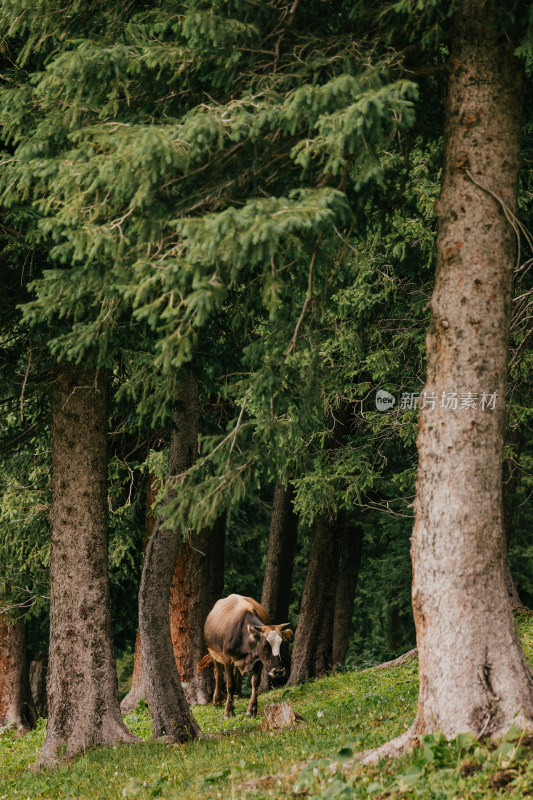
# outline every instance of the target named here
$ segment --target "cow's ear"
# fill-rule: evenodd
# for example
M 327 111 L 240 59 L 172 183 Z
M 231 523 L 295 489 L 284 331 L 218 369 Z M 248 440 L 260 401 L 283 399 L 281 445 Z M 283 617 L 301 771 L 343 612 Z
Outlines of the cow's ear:
M 291 629 L 287 629 L 282 631 L 281 635 L 283 640 L 286 641 L 292 637 L 293 636 L 293 632 Z
M 261 632 L 261 628 L 252 625 L 248 625 L 248 631 L 250 636 L 255 640 L 259 640 Z

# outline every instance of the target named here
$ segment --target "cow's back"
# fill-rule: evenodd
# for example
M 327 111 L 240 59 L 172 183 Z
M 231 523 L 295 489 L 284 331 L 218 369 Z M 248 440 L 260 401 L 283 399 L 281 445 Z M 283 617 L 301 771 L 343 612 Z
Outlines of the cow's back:
M 215 657 L 215 653 L 220 657 L 224 649 L 224 645 L 233 639 L 236 632 L 242 628 L 243 621 L 247 613 L 258 617 L 264 625 L 270 625 L 270 619 L 265 609 L 256 601 L 252 598 L 236 594 L 232 594 L 227 597 L 217 601 L 207 618 L 204 627 L 204 637 L 210 653 Z

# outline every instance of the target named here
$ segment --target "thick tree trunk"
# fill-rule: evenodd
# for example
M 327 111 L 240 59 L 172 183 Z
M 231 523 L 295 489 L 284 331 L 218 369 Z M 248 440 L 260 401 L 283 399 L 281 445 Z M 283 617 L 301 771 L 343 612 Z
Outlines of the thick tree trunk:
M 495 5 L 487 0 L 465 0 L 457 7 L 446 104 L 445 155 L 441 196 L 436 206 L 438 223 L 437 264 L 427 344 L 427 380 L 419 418 L 419 461 L 412 546 L 413 576 L 413 608 L 417 633 L 420 685 L 417 717 L 411 729 L 394 741 L 363 755 L 365 762 L 398 755 L 420 735 L 440 730 L 449 738 L 469 730 L 476 736 L 498 737 L 513 724 L 530 730 L 533 716 L 533 675 L 520 647 L 504 579 L 505 540 L 502 516 L 502 461 L 504 437 L 506 380 L 512 280 L 516 251 L 515 234 L 501 203 L 512 213 L 516 209 L 522 86 L 522 71 L 508 34 L 501 34 Z M 497 393 L 493 410 L 482 401 L 483 393 Z M 458 392 L 458 408 L 446 407 L 453 392 Z
M 94 745 L 137 741 L 124 725 L 120 714 L 109 605 L 107 539 L 107 375 L 102 371 L 87 369 L 63 362 L 58 365 L 52 399 L 52 490 L 50 579 L 51 583 L 49 668 L 48 675 L 48 701 L 49 711 L 46 740 L 37 759 L 37 766 L 49 766 L 82 752 Z
M 164 519 L 159 515 L 145 554 L 139 594 L 139 622 L 146 693 L 152 720 L 152 734 L 154 739 L 164 737 L 182 742 L 199 735 L 199 728 L 190 712 L 175 662 L 170 627 L 169 605 L 171 585 L 178 552 L 182 542 L 179 534 L 163 527 Z M 178 400 L 181 407 L 173 416 L 173 430 L 171 435 L 168 471 L 169 477 L 178 475 L 195 463 L 198 429 L 198 386 L 194 379 L 188 377 L 182 385 Z M 166 500 L 171 501 L 173 490 L 169 489 Z
M 31 693 L 37 716 L 41 718 L 46 719 L 48 715 L 48 705 L 47 698 L 46 683 L 48 668 L 48 654 L 44 652 L 39 652 L 31 663 L 29 671 L 29 678 Z
M 354 602 L 362 551 L 363 535 L 362 528 L 346 526 L 343 537 L 341 558 L 337 585 L 333 631 L 333 665 L 344 665 L 349 643 Z
M 192 704 L 207 704 L 211 702 L 214 691 L 214 670 L 197 670 L 197 664 L 207 652 L 203 634 L 204 623 L 215 602 L 222 596 L 224 580 L 224 558 L 226 518 L 223 514 L 210 529 L 203 529 L 184 543 L 178 554 L 172 582 L 170 606 L 170 621 L 175 660 L 181 680 L 188 684 L 185 690 L 186 699 Z
M 332 515 L 325 513 L 315 520 L 306 578 L 295 636 L 289 685 L 299 684 L 310 678 L 322 675 L 333 667 L 333 628 L 336 590 L 343 525 L 343 515 Z
M 427 341 L 428 364 L 425 405 L 420 403 L 419 463 L 412 548 L 413 570 L 413 600 L 420 668 L 420 692 L 415 734 L 442 730 L 448 738 L 468 729 L 477 735 L 500 736 L 511 724 L 531 728 L 533 709 L 533 677 L 519 642 L 504 581 L 505 540 L 502 522 L 502 465 L 509 324 L 510 320 L 512 276 L 516 253 L 515 233 L 496 195 L 512 213 L 516 208 L 520 132 L 521 70 L 508 35 L 500 35 L 493 4 L 483 0 L 466 0 L 458 6 L 446 107 L 445 158 L 441 196 L 437 204 L 438 232 L 436 281 L 431 303 L 431 318 Z M 442 397 L 458 391 L 458 410 L 443 409 Z M 485 407 L 482 393 L 496 393 L 495 409 Z M 476 393 L 474 407 L 460 407 L 466 392 Z
M 126 714 L 133 710 L 145 696 L 144 673 L 143 668 L 141 643 L 139 630 L 137 629 L 134 658 L 134 663 L 131 688 L 129 692 L 123 699 L 121 703 L 121 713 Z M 151 509 L 156 497 L 155 484 L 155 476 L 149 473 L 147 488 L 145 512 L 145 534 L 143 552 L 144 553 L 147 542 L 150 538 L 153 532 L 155 523 L 155 519 Z
M 291 593 L 293 567 L 297 543 L 298 517 L 293 508 L 294 488 L 290 483 L 285 487 L 279 479 L 275 488 L 264 579 L 261 600 L 261 604 L 267 611 L 271 620 L 278 624 L 288 621 L 288 617 Z M 281 658 L 289 676 L 291 667 L 289 643 L 284 641 L 281 647 Z M 266 691 L 269 687 L 269 677 L 266 670 L 262 672 L 260 691 Z M 278 685 L 279 678 L 273 685 Z
M 27 664 L 25 624 L 22 618 L 13 624 L 3 617 L 0 621 L 0 727 L 12 725 L 22 731 L 28 731 L 36 726 L 37 714 L 32 699 Z
M 505 459 L 503 465 L 503 525 L 506 545 L 504 556 L 504 579 L 513 612 L 525 608 L 520 598 L 510 569 L 509 550 L 512 532 L 513 518 L 515 506 L 515 498 L 519 476 L 518 461 L 520 457 L 522 438 L 522 432 L 520 428 L 509 432 L 507 443 L 512 445 L 514 452 L 513 456 Z

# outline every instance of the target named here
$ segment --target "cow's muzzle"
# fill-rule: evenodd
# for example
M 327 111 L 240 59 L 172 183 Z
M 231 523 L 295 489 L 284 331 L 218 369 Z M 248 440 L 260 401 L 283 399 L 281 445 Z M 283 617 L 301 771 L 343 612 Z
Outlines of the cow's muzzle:
M 279 678 L 284 676 L 285 674 L 285 669 L 283 668 L 274 668 L 269 671 L 269 676 L 273 678 Z

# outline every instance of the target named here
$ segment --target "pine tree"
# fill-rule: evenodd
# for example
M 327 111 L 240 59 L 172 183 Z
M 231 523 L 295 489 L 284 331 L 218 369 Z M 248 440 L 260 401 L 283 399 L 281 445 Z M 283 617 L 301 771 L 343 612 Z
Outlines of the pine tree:
M 432 207 L 439 151 L 440 113 L 434 100 L 444 76 L 441 31 L 454 7 L 432 0 L 413 15 L 411 2 L 350 4 L 313 2 L 281 11 L 276 3 L 162 2 L 155 8 L 145 3 L 47 4 L 10 0 L 0 23 L 6 60 L 0 102 L 4 148 L 3 201 L 15 217 L 31 210 L 23 239 L 27 254 L 38 238 L 40 251 L 33 268 L 32 303 L 23 297 L 23 318 L 15 323 L 43 342 L 46 355 L 114 369 L 125 353 L 132 366 L 119 391 L 139 427 L 169 424 L 186 363 L 230 409 L 225 432 L 202 436 L 202 455 L 190 469 L 172 478 L 167 523 L 172 530 L 200 529 L 249 496 L 258 483 L 297 474 L 295 508 L 305 523 L 361 507 L 387 511 L 389 501 L 406 512 L 415 476 L 414 408 L 384 418 L 368 408 L 368 398 L 376 385 L 401 393 L 419 388 L 424 366 L 421 331 L 432 281 L 434 222 Z M 324 454 L 324 415 L 346 400 L 353 404 L 356 429 L 333 460 Z M 399 527 L 383 525 L 400 551 L 407 535 L 408 520 Z M 411 30 L 414 17 L 428 22 L 425 32 Z M 413 129 L 416 93 L 425 93 Z
M 2 616 L 0 623 L 0 726 L 13 725 L 20 730 L 24 731 L 36 727 L 37 719 L 30 688 L 26 648 L 26 634 L 24 620 L 21 616 L 16 622 Z
M 182 742 L 199 735 L 199 728 L 190 712 L 183 690 L 175 659 L 171 633 L 169 612 L 172 581 L 181 540 L 174 531 L 168 529 L 164 515 L 160 513 L 146 548 L 139 594 L 139 628 L 145 689 L 152 719 L 152 735 L 155 740 L 165 736 L 169 740 Z M 194 377 L 190 376 L 184 381 L 176 400 L 176 410 L 173 416 L 174 429 L 171 434 L 169 454 L 167 500 L 172 492 L 172 479 L 193 465 L 196 455 L 198 432 L 198 384 Z
M 504 578 L 505 539 L 502 521 L 502 465 L 505 423 L 505 402 L 513 268 L 516 260 L 516 213 L 520 142 L 523 69 L 509 37 L 500 33 L 506 14 L 484 0 L 469 0 L 454 12 L 455 31 L 448 82 L 442 189 L 436 210 L 438 220 L 437 267 L 427 342 L 428 361 L 425 403 L 420 411 L 419 464 L 412 545 L 413 571 L 413 601 L 420 669 L 418 715 L 409 732 L 366 756 L 370 760 L 400 752 L 419 734 L 442 730 L 447 737 L 469 730 L 477 736 L 499 737 L 512 723 L 530 730 L 533 701 L 533 677 L 518 640 Z M 451 391 L 471 393 L 481 401 L 451 413 L 433 399 Z M 495 398 L 493 410 L 482 403 L 482 394 L 492 392 Z
M 136 741 L 136 737 L 127 730 L 120 714 L 109 605 L 107 537 L 107 416 L 108 376 L 104 370 L 85 369 L 63 362 L 58 364 L 53 392 L 52 407 L 51 551 L 50 652 L 48 675 L 48 719 L 46 740 L 37 759 L 38 766 L 54 765 L 63 757 L 72 757 L 94 745 Z

